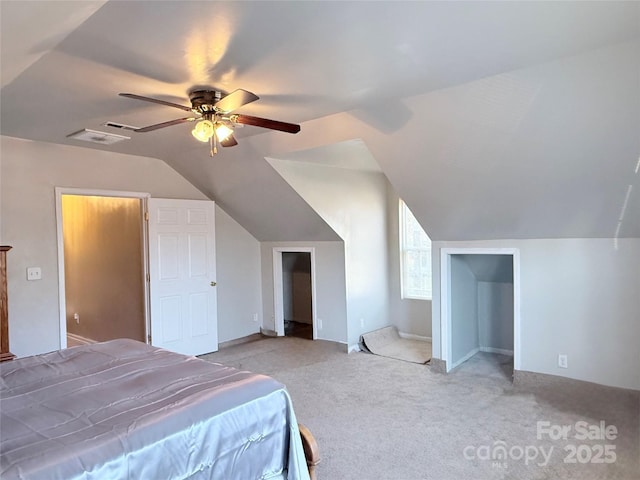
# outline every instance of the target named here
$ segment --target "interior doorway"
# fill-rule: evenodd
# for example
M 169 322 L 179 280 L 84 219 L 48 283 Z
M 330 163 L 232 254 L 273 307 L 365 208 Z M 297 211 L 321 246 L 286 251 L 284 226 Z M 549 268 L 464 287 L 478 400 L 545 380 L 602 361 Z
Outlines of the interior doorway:
M 278 336 L 294 336 L 314 340 L 317 335 L 315 308 L 315 261 L 313 248 L 274 248 L 274 290 L 275 328 Z
M 474 358 L 472 368 L 487 374 L 496 373 L 511 377 L 514 369 L 520 369 L 520 284 L 519 253 L 517 249 L 441 249 L 441 349 L 447 372 Z
M 313 339 L 312 303 L 311 288 L 311 256 L 309 252 L 282 252 L 283 283 L 283 308 L 285 336 L 293 336 L 302 338 Z
M 82 344 L 121 338 L 129 338 L 146 342 L 148 337 L 148 314 L 146 232 L 144 217 L 147 195 L 127 192 L 89 191 L 74 189 L 56 189 L 58 228 L 58 252 L 60 295 L 60 337 L 61 348 Z

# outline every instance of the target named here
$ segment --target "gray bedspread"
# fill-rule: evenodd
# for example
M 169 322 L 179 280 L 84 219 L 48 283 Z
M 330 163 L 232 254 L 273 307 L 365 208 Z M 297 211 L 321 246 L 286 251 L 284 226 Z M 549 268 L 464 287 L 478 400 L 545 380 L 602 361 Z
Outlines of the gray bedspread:
M 115 340 L 16 360 L 0 364 L 0 478 L 59 479 L 266 479 L 275 478 L 308 480 L 308 475 L 296 420 L 289 397 L 283 385 L 268 377 L 238 370 L 156 348 L 130 340 Z

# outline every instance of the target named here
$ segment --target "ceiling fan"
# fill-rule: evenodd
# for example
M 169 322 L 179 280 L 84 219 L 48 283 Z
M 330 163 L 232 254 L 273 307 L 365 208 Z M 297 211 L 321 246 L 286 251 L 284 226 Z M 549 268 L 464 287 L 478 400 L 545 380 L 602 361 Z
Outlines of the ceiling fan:
M 190 116 L 139 128 L 127 126 L 120 127 L 137 132 L 144 133 L 187 122 L 197 122 L 192 131 L 193 136 L 198 140 L 204 142 L 209 142 L 211 148 L 210 153 L 211 157 L 217 153 L 217 144 L 227 148 L 238 144 L 233 135 L 233 130 L 236 125 L 250 125 L 294 134 L 300 131 L 299 125 L 246 115 L 233 113 L 237 109 L 260 98 L 251 92 L 242 89 L 238 89 L 228 94 L 217 90 L 192 90 L 189 96 L 191 107 L 161 100 L 129 93 L 119 93 L 120 96 L 173 107 L 189 112 L 196 116 Z

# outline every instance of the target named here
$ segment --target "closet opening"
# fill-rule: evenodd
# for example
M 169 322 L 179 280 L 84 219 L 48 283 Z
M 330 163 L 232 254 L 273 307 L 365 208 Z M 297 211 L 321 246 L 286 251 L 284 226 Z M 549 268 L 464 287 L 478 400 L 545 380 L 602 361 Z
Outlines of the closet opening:
M 484 375 L 499 375 L 512 379 L 514 370 L 519 368 L 519 343 L 520 333 L 519 302 L 519 255 L 516 249 L 443 249 L 441 255 L 441 348 L 447 371 L 457 368 Z
M 309 339 L 313 339 L 312 302 L 311 289 L 311 256 L 309 252 L 283 252 L 282 257 L 283 267 L 283 300 L 284 330 L 285 336 L 292 336 Z
M 275 248 L 273 252 L 274 258 L 274 289 L 275 323 L 276 332 L 278 336 L 292 336 L 314 340 L 317 336 L 315 297 L 315 271 L 314 248 Z

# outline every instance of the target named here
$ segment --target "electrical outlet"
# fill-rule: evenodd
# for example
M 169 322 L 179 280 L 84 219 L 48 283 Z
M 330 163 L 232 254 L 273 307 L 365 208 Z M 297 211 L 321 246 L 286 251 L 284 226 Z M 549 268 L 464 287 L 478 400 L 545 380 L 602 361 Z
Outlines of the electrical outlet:
M 362 318 L 360 318 L 360 327 L 363 328 L 364 328 L 364 319 Z
M 79 315 L 78 313 L 74 313 L 73 317 L 76 323 L 77 324 L 79 325 L 80 324 L 80 320 Z
M 257 322 L 258 320 L 258 314 L 256 313 L 254 313 L 252 317 L 253 322 Z
M 559 354 L 558 357 L 558 367 L 563 368 L 568 368 L 568 356 L 565 354 Z
M 37 267 L 30 267 L 28 268 L 27 269 L 27 280 L 30 281 L 38 280 L 42 279 L 42 275 L 41 268 Z
M 323 326 L 323 322 L 322 319 L 318 318 L 317 321 L 318 325 L 318 329 L 321 330 L 322 330 Z

